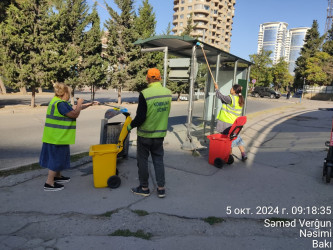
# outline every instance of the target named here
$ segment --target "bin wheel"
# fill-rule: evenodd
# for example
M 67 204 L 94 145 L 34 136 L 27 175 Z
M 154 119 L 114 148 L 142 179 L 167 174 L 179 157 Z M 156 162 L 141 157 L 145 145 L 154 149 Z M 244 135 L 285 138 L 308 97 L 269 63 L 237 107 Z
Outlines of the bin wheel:
M 326 174 L 326 183 L 330 183 L 331 178 L 332 174 L 332 167 L 327 167 L 326 171 L 327 169 Z
M 218 168 L 222 168 L 225 163 L 221 158 L 215 158 L 214 162 L 214 166 Z
M 119 187 L 121 183 L 121 181 L 120 177 L 119 177 L 115 175 L 113 176 L 112 176 L 107 180 L 107 184 L 109 188 L 115 189 Z
M 232 163 L 233 165 L 234 159 L 235 158 L 231 155 L 230 154 L 227 162 L 227 164 L 231 165 Z
M 118 177 L 119 173 L 118 169 L 116 169 L 116 170 L 116 174 Z

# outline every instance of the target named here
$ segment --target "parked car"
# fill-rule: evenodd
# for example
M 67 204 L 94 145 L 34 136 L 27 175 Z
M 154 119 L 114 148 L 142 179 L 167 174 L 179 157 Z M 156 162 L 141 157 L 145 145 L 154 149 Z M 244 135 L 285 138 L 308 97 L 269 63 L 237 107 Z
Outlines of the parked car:
M 279 92 L 272 89 L 268 87 L 257 86 L 259 87 L 255 87 L 253 91 L 251 93 L 252 96 L 257 97 L 263 97 L 267 96 L 273 99 L 275 98 L 277 99 L 281 97 L 281 94 Z

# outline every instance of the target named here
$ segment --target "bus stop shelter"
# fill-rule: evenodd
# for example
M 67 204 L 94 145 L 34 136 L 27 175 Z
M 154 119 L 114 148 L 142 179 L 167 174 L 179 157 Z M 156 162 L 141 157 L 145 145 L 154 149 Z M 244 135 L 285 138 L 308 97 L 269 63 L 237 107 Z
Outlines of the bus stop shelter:
M 215 100 L 214 78 L 222 93 L 228 93 L 233 84 L 241 84 L 243 87 L 243 96 L 247 97 L 247 83 L 249 82 L 250 70 L 252 63 L 248 61 L 205 43 L 189 36 L 182 36 L 164 35 L 147 38 L 143 40 L 139 39 L 134 44 L 142 47 L 142 52 L 147 52 L 160 51 L 164 52 L 164 69 L 163 86 L 166 86 L 168 63 L 168 55 L 169 53 L 180 58 L 190 58 L 190 69 L 189 84 L 190 82 L 189 97 L 188 114 L 186 126 L 187 126 L 187 137 L 181 147 L 186 150 L 196 150 L 191 133 L 194 98 L 194 84 L 196 80 L 197 70 L 197 63 L 206 63 L 205 54 L 207 59 L 208 63 L 212 70 L 213 79 L 209 72 L 208 73 L 205 89 L 205 98 L 203 119 L 205 128 L 207 122 L 210 122 L 210 133 L 214 133 L 214 126 L 217 113 L 221 104 Z M 246 115 L 246 98 L 243 110 L 243 115 Z

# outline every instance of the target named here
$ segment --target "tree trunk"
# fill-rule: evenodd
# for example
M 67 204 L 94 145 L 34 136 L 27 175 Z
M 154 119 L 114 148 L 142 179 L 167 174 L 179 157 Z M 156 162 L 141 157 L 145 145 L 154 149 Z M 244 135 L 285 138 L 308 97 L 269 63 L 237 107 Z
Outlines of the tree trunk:
M 0 77 L 0 90 L 2 94 L 6 94 L 6 88 L 3 82 L 2 77 Z
M 118 87 L 118 105 L 121 105 L 121 101 L 122 103 L 121 98 L 121 87 Z
M 95 88 L 94 84 L 92 84 L 91 91 L 91 101 L 93 102 L 94 101 L 95 93 Z
M 26 87 L 24 86 L 25 87 L 20 87 L 20 92 L 21 94 L 26 95 L 27 93 Z
M 31 107 L 34 108 L 35 106 L 35 95 L 36 91 L 35 87 L 32 87 L 31 102 Z
M 73 86 L 70 99 L 71 101 L 71 105 L 72 105 L 76 104 L 74 102 L 74 88 Z
M 180 101 L 180 92 L 176 93 L 178 94 L 177 99 L 177 101 Z
M 38 88 L 38 93 L 42 93 L 43 91 L 41 87 Z

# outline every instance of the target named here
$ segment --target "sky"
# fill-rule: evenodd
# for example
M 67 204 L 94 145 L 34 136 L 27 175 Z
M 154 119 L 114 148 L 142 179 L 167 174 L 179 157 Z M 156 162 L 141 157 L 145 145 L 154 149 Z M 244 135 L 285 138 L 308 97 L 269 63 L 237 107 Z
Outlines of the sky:
M 284 22 L 288 23 L 288 29 L 300 27 L 311 27 L 314 19 L 318 21 L 320 34 L 323 35 L 325 27 L 327 12 L 328 0 L 236 0 L 235 11 L 235 15 L 233 19 L 231 43 L 230 53 L 249 61 L 249 54 L 257 54 L 257 42 L 260 23 L 273 22 Z M 159 35 L 166 31 L 169 22 L 172 28 L 173 13 L 173 6 L 174 0 L 148 0 L 153 7 L 157 21 L 156 28 L 156 34 Z M 103 0 L 98 0 L 99 4 L 97 8 L 102 22 L 110 18 L 108 12 L 99 5 L 105 5 Z M 116 6 L 113 0 L 105 0 L 106 3 L 114 9 Z M 136 9 L 142 5 L 142 0 L 134 0 Z M 87 0 L 88 4 L 92 5 L 95 0 Z

